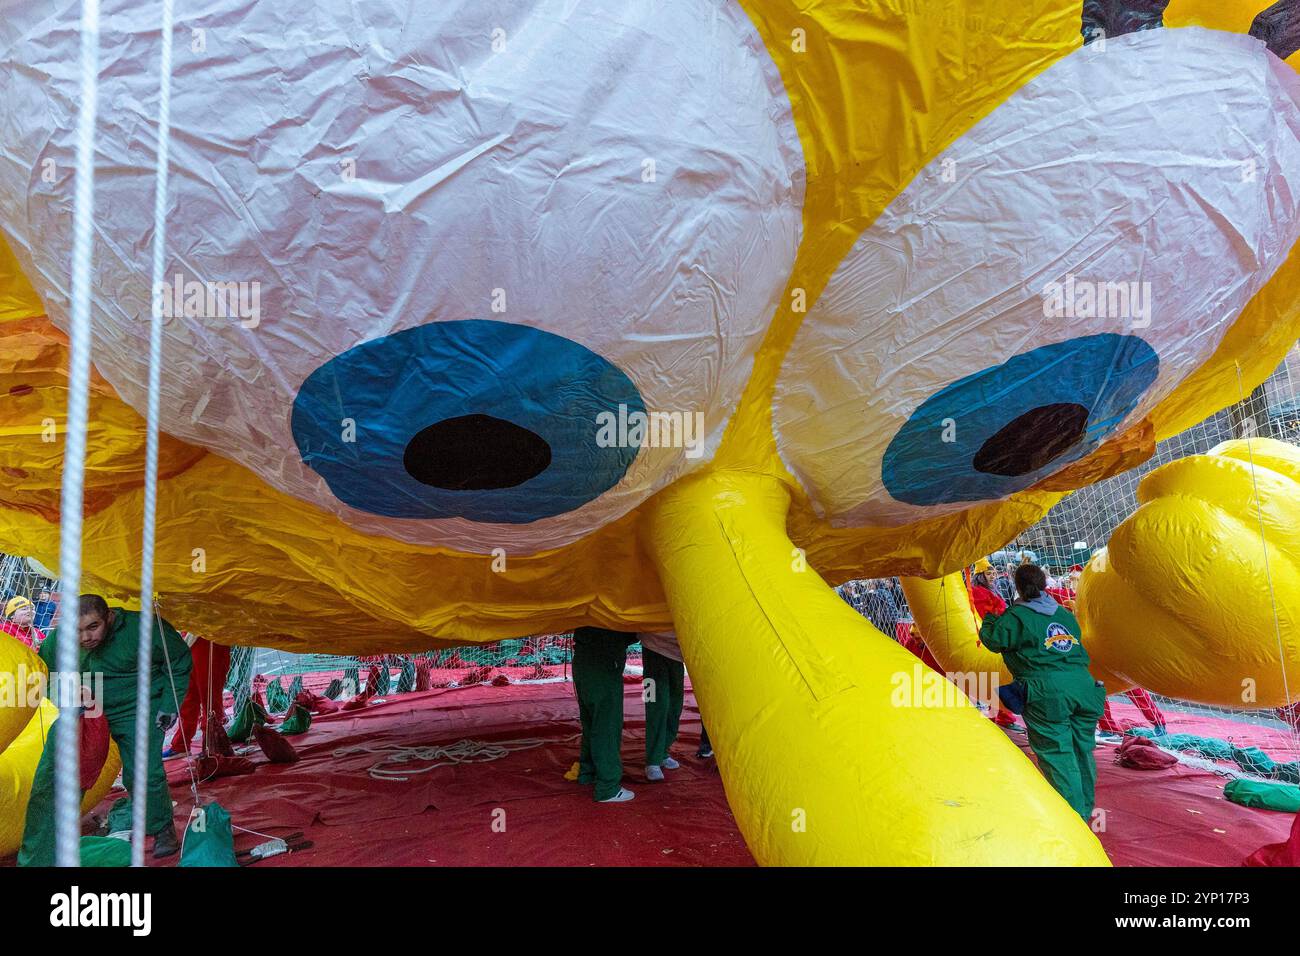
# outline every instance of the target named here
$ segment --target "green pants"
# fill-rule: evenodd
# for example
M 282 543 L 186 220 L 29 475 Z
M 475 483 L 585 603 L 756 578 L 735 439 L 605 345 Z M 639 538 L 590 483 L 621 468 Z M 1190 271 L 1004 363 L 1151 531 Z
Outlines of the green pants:
M 1082 818 L 1090 824 L 1095 801 L 1096 767 L 1094 757 L 1096 727 L 1102 715 L 1105 693 L 1084 669 L 1048 678 L 1027 678 L 1028 691 L 1024 714 L 1029 742 L 1038 759 L 1040 769 L 1046 779 Z
M 608 800 L 619 792 L 622 778 L 621 743 L 623 724 L 624 689 L 622 676 L 626 661 L 627 643 L 596 628 L 584 628 L 575 633 L 572 673 L 578 699 L 582 733 L 579 774 L 579 783 L 594 784 L 594 800 Z
M 646 722 L 646 765 L 657 766 L 668 756 L 669 749 L 677 738 L 680 718 L 684 703 L 684 664 L 643 647 L 644 690 Z
M 19 866 L 54 866 L 55 860 L 54 784 L 55 731 L 61 717 L 52 722 L 34 778 L 28 806 L 22 843 L 17 860 Z M 161 756 L 164 732 L 151 720 L 149 740 L 149 769 L 147 785 L 146 834 L 155 835 L 172 826 L 173 808 Z M 129 794 L 134 794 L 134 707 L 130 709 L 107 711 L 110 735 L 118 747 L 123 767 L 123 781 Z M 113 820 L 122 819 L 124 800 L 114 805 Z M 152 702 L 151 710 L 154 715 L 162 708 L 160 698 Z

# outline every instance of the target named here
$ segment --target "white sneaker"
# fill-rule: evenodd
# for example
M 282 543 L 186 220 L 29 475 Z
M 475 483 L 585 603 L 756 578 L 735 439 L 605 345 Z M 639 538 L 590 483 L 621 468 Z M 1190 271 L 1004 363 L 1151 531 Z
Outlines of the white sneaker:
M 647 765 L 645 769 L 645 774 L 648 781 L 655 782 L 662 782 L 665 778 L 662 770 L 659 765 Z
M 635 797 L 634 792 L 624 788 L 620 788 L 620 790 L 613 796 L 604 800 L 596 801 L 603 803 L 618 803 L 630 801 Z
M 668 756 L 662 761 L 661 765 L 664 769 L 673 770 L 680 768 L 680 763 L 670 756 Z

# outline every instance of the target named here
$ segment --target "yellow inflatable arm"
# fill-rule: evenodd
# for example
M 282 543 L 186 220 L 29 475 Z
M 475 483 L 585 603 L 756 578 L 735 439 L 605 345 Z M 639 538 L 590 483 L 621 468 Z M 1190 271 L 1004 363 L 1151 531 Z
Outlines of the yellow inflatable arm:
M 901 578 L 901 583 L 916 625 L 925 644 L 946 673 L 963 675 L 996 674 L 1001 685 L 1013 680 L 1000 655 L 988 650 L 979 641 L 980 621 L 971 604 L 963 576 L 958 572 L 939 579 Z M 991 704 L 997 693 L 991 681 L 969 682 L 970 689 L 980 689 L 979 698 Z M 986 686 L 992 692 L 982 693 Z
M 863 620 L 814 573 L 786 534 L 787 489 L 773 477 L 721 471 L 674 485 L 657 497 L 646 544 L 660 570 L 697 698 L 717 753 L 727 795 L 747 844 L 761 865 L 1107 865 L 1107 858 L 1095 837 L 1020 752 L 961 693 Z

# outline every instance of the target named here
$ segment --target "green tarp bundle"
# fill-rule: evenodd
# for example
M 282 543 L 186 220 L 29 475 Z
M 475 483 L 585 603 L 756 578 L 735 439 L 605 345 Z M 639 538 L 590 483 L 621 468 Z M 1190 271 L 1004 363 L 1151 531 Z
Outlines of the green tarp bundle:
M 312 720 L 310 711 L 304 706 L 299 704 L 294 706 L 290 714 L 286 716 L 278 729 L 280 734 L 284 736 L 298 735 L 306 732 L 309 728 Z
M 285 711 L 289 708 L 292 698 L 285 690 L 280 679 L 278 678 L 266 687 L 265 697 L 268 710 L 275 714 Z
M 226 733 L 229 740 L 234 743 L 243 743 L 248 741 L 251 737 L 254 724 L 265 724 L 267 721 L 265 711 L 251 698 L 246 700 L 243 706 L 232 719 L 231 723 L 226 729 Z
M 107 833 L 131 832 L 133 823 L 132 816 L 131 802 L 129 797 L 121 797 L 112 804 L 106 819 Z
M 131 846 L 128 841 L 109 837 L 83 836 L 80 840 L 80 866 L 85 867 L 129 867 L 131 862 Z
M 416 672 L 416 668 L 413 660 L 409 657 L 401 657 L 401 669 L 397 686 L 396 693 L 401 694 L 413 691 L 415 684 Z
M 239 865 L 235 855 L 231 822 L 228 812 L 219 803 L 213 802 L 204 806 L 192 815 L 186 830 L 181 858 L 178 865 L 182 867 L 235 867 Z
M 1242 779 L 1234 779 L 1225 786 L 1224 794 L 1227 799 L 1243 806 L 1289 812 L 1300 812 L 1300 787 L 1292 785 Z

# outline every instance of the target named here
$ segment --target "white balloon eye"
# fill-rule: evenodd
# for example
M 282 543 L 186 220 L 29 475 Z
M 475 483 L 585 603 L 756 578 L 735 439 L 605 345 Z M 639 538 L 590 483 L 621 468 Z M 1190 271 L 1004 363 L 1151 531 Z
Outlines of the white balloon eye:
M 1300 163 L 1300 78 L 1250 38 L 1195 29 L 1142 31 L 1077 51 L 1025 85 L 920 173 L 856 242 L 799 328 L 778 380 L 773 418 L 781 455 L 821 511 L 839 525 L 894 525 L 1015 493 L 1091 453 L 1107 437 L 1138 421 L 1209 357 L 1236 316 L 1283 262 L 1300 232 L 1300 191 L 1293 180 Z
M 627 513 L 655 491 L 710 459 L 750 375 L 752 360 L 790 273 L 799 239 L 804 180 L 800 146 L 780 76 L 740 5 L 702 0 L 631 4 L 608 0 L 435 4 L 408 19 L 371 15 L 347 0 L 289 0 L 231 13 L 231 27 L 246 40 L 240 57 L 191 60 L 173 83 L 173 171 L 167 247 L 185 279 L 257 282 L 261 321 L 204 314 L 168 324 L 163 430 L 239 461 L 277 488 L 331 511 L 365 532 L 467 550 L 552 548 L 571 542 Z M 116 169 L 98 181 L 97 205 L 108 241 L 98 253 L 97 365 L 130 404 L 143 407 L 142 324 L 123 317 L 147 313 L 152 175 L 136 129 L 151 122 L 158 77 L 143 69 L 105 76 L 101 103 L 144 104 L 134 122 L 101 126 L 98 150 Z M 0 108 L 0 127 L 30 130 L 48 114 L 59 118 L 55 141 L 72 143 L 68 88 L 47 89 L 19 71 L 14 102 L 43 101 L 49 110 Z M 70 223 L 52 216 L 27 224 L 37 271 L 54 278 L 66 270 Z M 145 9 L 113 18 L 106 44 L 155 43 L 156 17 Z M 29 48 L 5 51 L 7 60 L 50 59 L 48 24 L 33 23 Z M 641 414 L 668 427 L 668 446 L 636 427 Z M 0 194 L 26 187 L 5 177 L 20 164 L 0 164 Z M 59 56 L 76 63 L 74 28 Z M 292 33 L 296 23 L 311 23 L 310 43 Z

